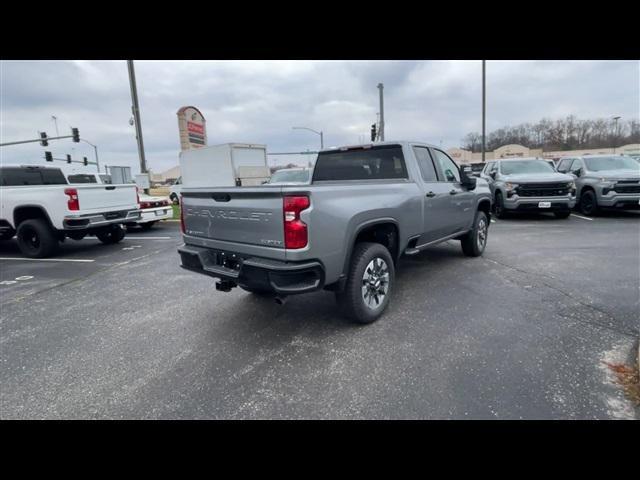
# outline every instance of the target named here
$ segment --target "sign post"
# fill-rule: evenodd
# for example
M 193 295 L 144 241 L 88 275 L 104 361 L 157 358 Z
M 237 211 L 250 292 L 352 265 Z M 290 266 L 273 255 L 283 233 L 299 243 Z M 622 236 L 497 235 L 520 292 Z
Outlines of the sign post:
M 205 147 L 207 144 L 206 125 L 206 121 L 203 115 L 196 107 L 190 106 L 184 106 L 177 111 L 181 151 Z

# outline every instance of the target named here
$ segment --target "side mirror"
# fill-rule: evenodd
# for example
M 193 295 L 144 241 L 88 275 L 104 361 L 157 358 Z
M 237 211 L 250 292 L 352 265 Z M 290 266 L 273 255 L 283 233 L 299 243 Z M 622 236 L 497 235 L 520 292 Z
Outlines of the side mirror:
M 490 177 L 495 180 L 496 175 L 496 171 L 491 171 L 489 174 Z
M 580 177 L 582 173 L 582 168 L 579 168 L 570 172 L 577 177 Z
M 471 167 L 464 167 L 460 169 L 461 185 L 469 190 L 475 189 L 477 184 L 477 178 L 470 175 L 471 171 Z

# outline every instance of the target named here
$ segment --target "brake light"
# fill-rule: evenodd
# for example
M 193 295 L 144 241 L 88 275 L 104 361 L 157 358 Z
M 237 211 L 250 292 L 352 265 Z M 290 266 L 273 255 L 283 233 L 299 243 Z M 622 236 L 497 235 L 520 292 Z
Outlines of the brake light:
M 310 201 L 308 196 L 285 196 L 283 199 L 284 223 L 284 232 L 285 248 L 290 249 L 297 249 L 307 247 L 308 239 L 307 225 L 300 220 L 300 212 L 310 207 Z
M 180 195 L 179 205 L 180 211 L 180 219 L 181 231 L 184 235 L 186 232 L 184 220 L 184 213 L 183 215 L 184 210 L 183 197 L 181 193 Z
M 80 210 L 79 201 L 77 190 L 78 189 L 72 188 L 68 188 L 64 190 L 65 195 L 69 196 L 68 203 L 68 210 L 72 211 L 76 211 Z

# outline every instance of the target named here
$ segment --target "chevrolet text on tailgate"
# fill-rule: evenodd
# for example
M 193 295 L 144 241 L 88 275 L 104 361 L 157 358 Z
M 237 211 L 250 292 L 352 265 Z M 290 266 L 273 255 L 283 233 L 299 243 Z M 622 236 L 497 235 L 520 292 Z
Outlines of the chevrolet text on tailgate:
M 216 278 L 216 290 L 227 291 L 236 286 L 256 294 L 272 294 L 280 304 L 290 295 L 310 292 L 323 289 L 335 292 L 337 302 L 347 316 L 361 323 L 371 323 L 383 313 L 395 289 L 395 269 L 401 255 L 413 255 L 425 248 L 452 239 L 460 240 L 463 254 L 474 257 L 481 255 L 486 247 L 490 222 L 491 194 L 486 181 L 472 177 L 440 149 L 424 143 L 401 141 L 352 146 L 320 151 L 309 184 L 232 187 L 192 188 L 185 184 L 181 192 L 183 245 L 178 248 L 183 268 Z

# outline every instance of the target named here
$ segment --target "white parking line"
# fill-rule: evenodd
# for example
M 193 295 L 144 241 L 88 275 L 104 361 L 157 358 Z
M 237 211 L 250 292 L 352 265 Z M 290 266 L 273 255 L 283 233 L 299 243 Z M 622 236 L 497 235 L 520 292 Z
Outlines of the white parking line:
M 126 239 L 130 239 L 143 240 L 147 239 L 148 240 L 163 240 L 169 239 L 173 238 L 169 236 L 155 237 L 146 237 L 130 236 L 128 235 L 124 238 Z
M 585 220 L 592 221 L 594 220 L 591 218 L 583 217 L 578 215 L 572 214 L 571 215 L 571 216 Z
M 96 262 L 92 259 L 47 259 L 19 257 L 0 257 L 0 260 L 4 260 L 27 261 L 33 261 L 56 262 L 72 262 L 85 263 Z

